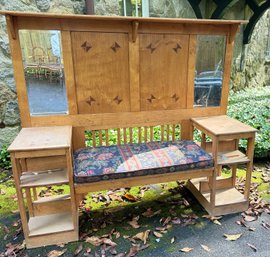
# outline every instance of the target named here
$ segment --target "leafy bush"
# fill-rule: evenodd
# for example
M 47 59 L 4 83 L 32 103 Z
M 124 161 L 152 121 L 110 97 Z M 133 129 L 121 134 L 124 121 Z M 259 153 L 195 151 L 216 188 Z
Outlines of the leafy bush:
M 7 146 L 5 144 L 0 151 L 0 168 L 6 169 L 10 169 L 11 168 L 11 164 L 10 155 L 7 150 Z
M 228 115 L 236 119 L 257 129 L 255 148 L 255 157 L 259 158 L 266 157 L 270 156 L 270 86 L 266 87 L 249 89 L 241 91 L 236 93 L 232 93 L 229 99 Z M 240 146 L 242 149 L 246 149 L 247 141 L 245 140 L 240 140 Z

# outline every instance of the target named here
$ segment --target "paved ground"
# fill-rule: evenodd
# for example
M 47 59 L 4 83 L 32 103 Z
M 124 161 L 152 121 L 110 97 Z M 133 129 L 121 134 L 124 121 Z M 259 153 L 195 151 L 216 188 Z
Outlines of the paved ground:
M 213 223 L 208 219 L 201 217 L 205 213 L 196 201 L 192 201 L 191 209 L 193 213 L 199 214 L 200 218 L 195 222 L 198 224 L 185 226 L 175 225 L 158 241 L 152 234 L 149 238 L 150 247 L 138 253 L 136 256 L 156 257 L 163 257 L 167 256 L 174 257 L 178 256 L 201 257 L 207 256 L 210 257 L 249 257 L 253 256 L 260 257 L 270 257 L 270 229 L 263 228 L 262 222 L 270 224 L 270 214 L 263 213 L 256 221 L 246 223 L 251 227 L 255 228 L 254 232 L 250 231 L 245 227 L 237 225 L 235 222 L 241 219 L 241 214 L 226 215 L 220 221 L 222 225 L 217 225 Z M 163 215 L 145 219 L 140 218 L 139 222 L 141 228 L 136 230 L 127 225 L 127 220 L 122 221 L 116 220 L 106 229 L 109 231 L 113 228 L 121 232 L 121 238 L 113 241 L 117 242 L 117 249 L 118 253 L 123 252 L 128 252 L 131 246 L 131 242 L 122 238 L 123 234 L 135 235 L 136 233 L 160 226 L 160 219 Z M 76 249 L 82 243 L 84 248 L 77 256 L 83 256 L 87 248 L 91 246 L 93 255 L 87 255 L 95 257 L 102 256 L 100 253 L 100 247 L 94 247 L 83 241 L 71 243 L 64 246 L 64 249 L 67 248 L 67 252 L 62 255 L 68 257 L 73 256 Z M 64 250 L 58 246 L 50 246 L 29 250 L 25 250 L 20 254 L 28 254 L 19 256 L 37 257 L 36 256 L 46 257 L 51 250 Z M 133 205 L 130 209 L 128 206 L 120 216 L 125 217 L 141 214 L 142 207 L 139 205 Z M 19 218 L 18 214 L 13 215 L 0 219 L 0 223 L 10 228 L 14 222 Z M 22 242 L 23 236 L 20 234 L 18 238 L 14 241 L 9 238 L 5 241 L 1 239 L 0 246 L 0 253 L 4 251 L 5 246 L 9 241 L 13 244 Z M 242 233 L 241 238 L 236 241 L 226 241 L 223 234 L 237 234 Z M 89 221 L 86 217 L 81 217 L 81 222 L 85 221 L 90 224 L 101 217 L 94 213 L 89 216 Z M 179 249 L 186 247 L 194 248 L 191 252 L 187 253 L 180 252 Z M 207 245 L 212 251 L 207 252 L 201 248 L 200 244 Z M 248 243 L 254 245 L 257 249 L 256 253 L 247 245 Z M 161 205 L 155 201 L 147 204 L 152 204 L 151 208 L 156 205 Z M 106 232 L 100 231 L 90 235 L 101 235 Z M 175 242 L 171 245 L 171 238 L 175 236 Z M 99 255 L 94 255 L 95 250 Z M 112 256 L 109 253 L 104 256 Z M 158 208 L 164 208 L 166 207 L 158 206 Z

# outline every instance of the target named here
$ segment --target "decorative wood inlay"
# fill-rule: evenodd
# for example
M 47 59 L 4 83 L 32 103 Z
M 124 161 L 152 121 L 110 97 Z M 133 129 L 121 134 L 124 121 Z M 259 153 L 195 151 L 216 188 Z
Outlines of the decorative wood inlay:
M 177 43 L 176 47 L 172 49 L 177 53 L 179 52 L 177 51 L 182 49 L 182 47 Z
M 84 52 L 88 52 L 92 47 L 90 43 L 86 41 L 80 46 L 86 51 Z
M 111 49 L 115 52 L 117 52 L 118 48 L 122 48 L 121 47 L 116 41 L 111 47 Z
M 123 100 L 119 98 L 121 97 L 117 96 L 113 99 L 117 104 L 120 104 Z
M 93 97 L 89 96 L 89 97 L 86 101 L 90 106 L 96 101 Z
M 146 48 L 150 50 L 151 52 L 151 54 L 157 49 L 151 45 L 153 44 L 151 42 Z
M 155 100 L 156 99 L 154 95 L 153 97 L 152 93 L 151 96 L 148 98 L 146 99 L 151 103 L 152 103 L 154 99 Z
M 175 93 L 171 98 L 173 98 L 175 101 L 176 103 L 179 99 L 179 98 Z

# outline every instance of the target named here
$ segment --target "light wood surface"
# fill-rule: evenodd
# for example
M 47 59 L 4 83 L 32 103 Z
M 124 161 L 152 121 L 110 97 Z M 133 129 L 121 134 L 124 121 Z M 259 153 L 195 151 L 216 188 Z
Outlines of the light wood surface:
M 87 15 L 75 15 L 67 14 L 45 13 L 25 12 L 9 11 L 0 11 L 0 14 L 7 15 L 22 17 L 37 17 L 60 18 L 66 18 L 78 20 L 78 19 L 95 20 L 102 20 L 108 21 L 112 20 L 123 21 L 142 21 L 169 23 L 183 23 L 206 24 L 244 24 L 248 22 L 249 21 L 241 20 L 229 20 L 197 19 L 179 19 L 161 18 L 163 19 L 157 18 L 147 18 L 133 17 L 115 16 L 113 17 L 109 16 Z
M 53 171 L 48 171 L 33 173 L 28 172 L 23 174 L 20 179 L 20 185 L 22 188 L 25 187 L 35 187 L 64 184 L 68 183 L 69 181 L 67 174 L 66 169 L 61 170 Z
M 70 212 L 66 212 L 68 213 L 63 213 L 47 215 L 32 217 L 30 218 L 28 223 L 29 229 L 29 237 L 33 236 L 49 234 L 60 232 L 69 231 L 73 230 L 74 228 L 72 221 L 72 216 Z
M 17 151 L 38 150 L 47 149 L 62 148 L 66 148 L 71 146 L 71 142 L 72 126 L 56 126 L 51 128 L 46 127 L 30 128 L 23 128 L 8 149 L 9 152 Z
M 224 135 L 228 135 L 249 133 L 254 133 L 258 130 L 237 120 L 229 117 L 225 115 L 219 115 L 221 116 L 205 117 L 193 118 L 191 119 L 196 127 L 197 125 L 199 129 L 202 128 L 208 132 L 216 136 Z
M 224 152 L 219 152 L 218 155 L 218 160 L 217 160 L 219 165 L 223 165 L 236 164 L 246 163 L 250 161 L 247 156 L 238 150 L 234 150 L 236 151 Z

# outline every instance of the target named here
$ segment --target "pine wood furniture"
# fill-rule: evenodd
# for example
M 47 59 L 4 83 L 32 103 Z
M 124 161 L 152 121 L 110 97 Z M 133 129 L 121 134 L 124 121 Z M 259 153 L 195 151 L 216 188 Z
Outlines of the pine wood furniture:
M 209 183 L 204 179 L 196 179 L 188 181 L 188 187 L 193 194 L 204 207 L 208 211 L 215 215 L 222 215 L 247 210 L 249 203 L 249 197 L 252 169 L 253 171 L 253 158 L 256 129 L 224 115 L 219 116 L 196 118 L 191 119 L 193 126 L 202 132 L 201 145 L 206 150 L 206 135 L 212 139 L 212 153 L 214 160 L 216 173 L 214 175 L 219 175 L 220 177 L 214 179 L 218 181 L 214 184 L 216 193 L 215 205 L 213 209 L 210 204 Z M 246 164 L 247 166 L 244 196 L 235 188 L 237 164 Z M 226 151 L 219 151 L 219 143 L 226 140 L 229 140 L 235 144 L 234 148 Z M 221 177 L 221 170 L 224 165 L 232 167 L 232 176 L 226 179 Z M 246 155 L 238 150 L 239 143 L 239 139 L 247 139 L 247 151 Z
M 210 187 L 211 197 L 207 210 L 211 213 L 215 210 L 215 179 L 218 168 L 215 162 L 215 167 L 177 172 L 111 180 L 93 183 L 73 183 L 72 151 L 85 147 L 86 130 L 91 138 L 92 146 L 110 146 L 109 135 L 111 129 L 115 130 L 117 144 L 143 143 L 154 141 L 154 126 L 160 126 L 160 141 L 193 140 L 193 128 L 191 118 L 218 116 L 226 114 L 228 100 L 230 71 L 234 41 L 239 26 L 243 21 L 172 19 L 70 15 L 1 11 L 6 18 L 22 125 L 22 132 L 9 149 L 12 156 L 13 168 L 25 236 L 27 240 L 27 248 L 64 241 L 62 235 L 68 232 L 67 241 L 76 240 L 78 235 L 77 210 L 80 201 L 89 191 L 93 191 L 177 180 L 209 177 L 205 187 Z M 30 113 L 19 35 L 19 30 L 60 30 L 64 69 L 64 75 L 68 107 L 67 114 L 46 114 L 37 116 Z M 220 105 L 197 108 L 194 104 L 194 89 L 196 58 L 207 60 L 207 56 L 196 57 L 197 39 L 199 35 L 225 36 L 225 49 Z M 60 179 L 62 174 L 60 171 L 52 171 L 56 183 L 67 183 L 71 186 L 68 200 L 64 197 L 65 206 L 72 215 L 72 223 L 57 232 L 58 227 L 48 231 L 41 229 L 43 235 L 31 234 L 36 220 L 43 222 L 57 219 L 54 201 L 36 199 L 35 190 L 36 186 L 54 183 L 41 174 L 41 182 L 29 183 L 25 189 L 30 219 L 25 213 L 21 183 L 22 172 L 67 169 L 68 181 Z M 219 141 L 219 149 L 235 149 L 235 140 Z M 138 134 L 138 138 L 134 138 L 134 128 Z M 72 145 L 70 141 L 71 135 L 70 128 L 72 126 Z M 28 135 L 33 145 L 27 142 Z M 28 175 L 23 174 L 23 179 L 28 179 Z M 214 140 L 214 150 L 218 140 Z

